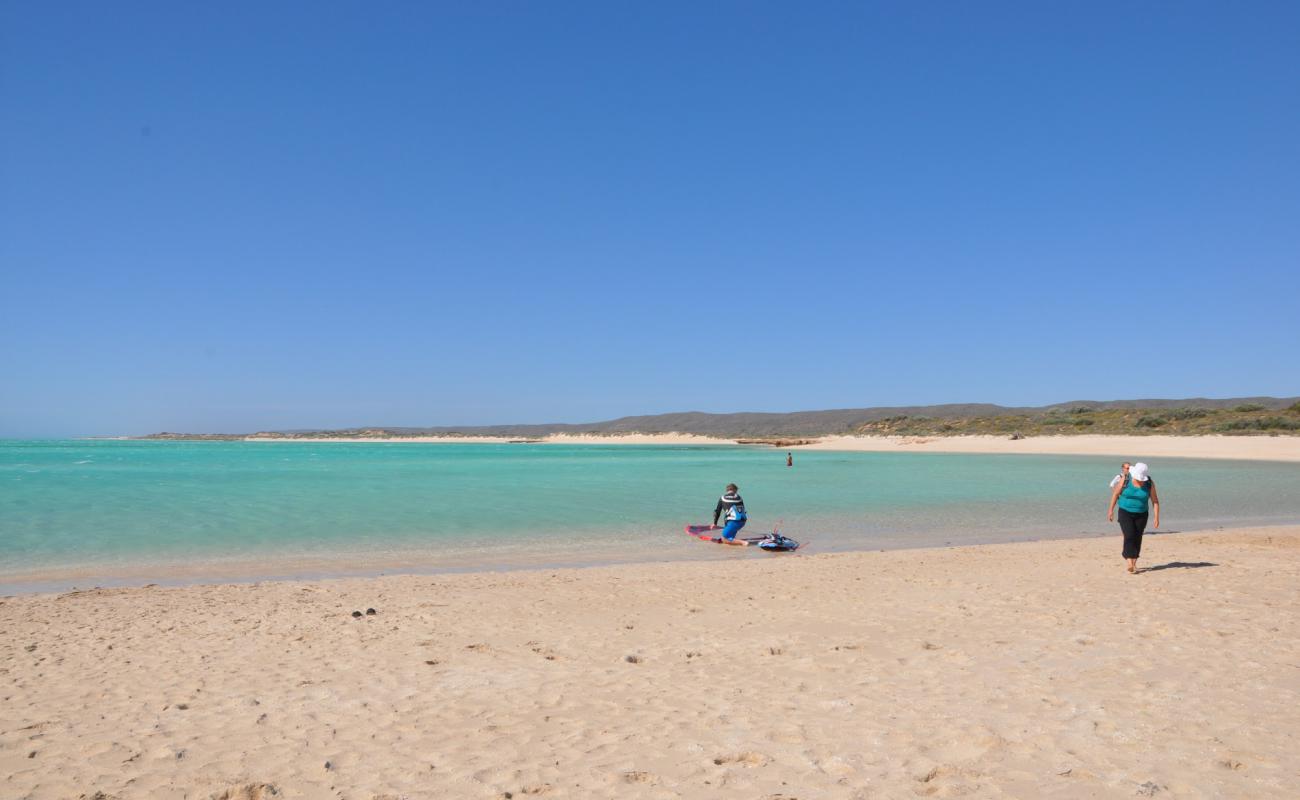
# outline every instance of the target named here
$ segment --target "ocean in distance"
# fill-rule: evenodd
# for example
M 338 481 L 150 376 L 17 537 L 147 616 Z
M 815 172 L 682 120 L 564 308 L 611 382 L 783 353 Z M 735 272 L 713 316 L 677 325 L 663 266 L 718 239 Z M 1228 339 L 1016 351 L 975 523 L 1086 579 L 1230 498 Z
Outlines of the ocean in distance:
M 685 522 L 706 522 L 725 483 L 739 483 L 750 513 L 746 536 L 774 529 L 807 543 L 809 552 L 957 545 L 1074 536 L 1117 535 L 1104 517 L 1117 457 L 800 451 L 787 469 L 784 451 L 754 446 L 606 445 L 68 440 L 60 441 L 0 441 L 0 591 L 144 582 L 179 582 L 572 565 L 652 560 L 783 557 L 701 543 L 682 534 Z M 1164 531 L 1300 523 L 1300 463 L 1170 459 L 1150 463 L 1163 501 Z

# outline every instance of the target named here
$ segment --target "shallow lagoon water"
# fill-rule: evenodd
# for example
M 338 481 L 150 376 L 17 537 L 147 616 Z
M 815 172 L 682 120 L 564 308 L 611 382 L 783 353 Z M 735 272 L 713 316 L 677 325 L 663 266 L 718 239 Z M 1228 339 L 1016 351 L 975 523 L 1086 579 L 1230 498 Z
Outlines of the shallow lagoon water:
M 792 468 L 785 467 L 785 452 L 764 447 L 301 442 L 0 441 L 0 585 L 31 581 L 145 579 L 364 574 L 388 570 L 424 571 L 691 558 L 775 557 L 695 542 L 682 534 L 683 523 L 707 521 L 725 483 L 739 483 L 751 515 L 747 535 L 775 528 L 809 543 L 808 553 L 1114 534 L 1105 518 L 1108 484 L 1121 459 L 1109 457 L 798 451 Z M 1300 463 L 1160 459 L 1150 461 L 1164 504 L 1164 531 L 1300 522 Z

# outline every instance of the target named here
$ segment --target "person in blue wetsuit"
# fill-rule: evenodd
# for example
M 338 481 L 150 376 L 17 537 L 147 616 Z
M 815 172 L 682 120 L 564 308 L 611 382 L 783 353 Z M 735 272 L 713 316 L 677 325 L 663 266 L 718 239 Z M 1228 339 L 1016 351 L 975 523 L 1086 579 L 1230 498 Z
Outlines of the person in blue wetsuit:
M 747 521 L 747 515 L 743 500 L 738 491 L 738 487 L 734 484 L 728 484 L 715 507 L 712 526 L 717 527 L 720 517 L 726 521 L 720 537 L 714 538 L 714 542 L 722 543 L 739 546 L 748 546 L 748 541 L 736 539 L 736 534 L 743 528 Z
M 1128 480 L 1118 483 L 1114 488 L 1108 511 L 1108 520 L 1114 520 L 1117 506 L 1119 523 L 1123 534 L 1123 545 L 1122 556 L 1127 562 L 1127 572 L 1137 574 L 1136 564 L 1140 554 L 1143 534 L 1147 524 L 1149 511 L 1154 511 L 1152 522 L 1155 529 L 1160 525 L 1160 504 L 1158 495 L 1147 465 L 1140 462 L 1132 465 L 1128 472 Z

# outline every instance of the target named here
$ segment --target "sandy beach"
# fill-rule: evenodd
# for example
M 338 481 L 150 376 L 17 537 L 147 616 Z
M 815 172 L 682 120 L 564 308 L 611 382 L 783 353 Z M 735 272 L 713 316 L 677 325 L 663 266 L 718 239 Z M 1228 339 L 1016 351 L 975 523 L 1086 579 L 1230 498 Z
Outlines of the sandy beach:
M 544 437 L 462 436 L 349 437 L 279 438 L 267 436 L 246 436 L 243 441 L 272 443 L 285 442 L 326 442 L 335 443 L 358 442 L 470 444 L 511 444 L 515 443 L 560 444 L 614 444 L 637 445 L 657 444 L 664 445 L 734 445 L 736 440 L 682 433 L 650 434 L 631 433 L 620 435 L 567 434 L 551 434 Z
M 1004 436 L 915 437 L 911 436 L 834 436 L 814 437 L 814 443 L 784 447 L 789 450 L 817 450 L 1005 454 L 1098 455 L 1148 459 L 1165 457 L 1245 460 L 1300 461 L 1300 436 L 1167 436 L 1074 435 L 1070 436 L 1037 436 L 1014 440 Z M 679 433 L 614 435 L 556 434 L 526 441 L 555 444 L 710 445 L 735 445 L 737 440 Z M 282 439 L 259 437 L 247 440 L 275 443 L 287 441 L 338 442 L 481 443 L 511 443 L 525 440 L 496 437 L 417 436 L 397 438 L 360 438 Z
M 1075 435 L 1071 436 L 1037 436 L 1014 440 L 1004 436 L 963 436 L 943 437 L 847 436 L 823 437 L 815 443 L 790 449 L 955 453 L 1080 455 L 1108 455 L 1134 459 L 1175 458 L 1202 458 L 1243 460 L 1300 461 L 1300 436 L 1166 436 Z
M 903 800 L 921 798 L 1300 800 L 1300 225 L 1299 3 L 1179 3 L 1175 9 L 1059 3 L 583 3 L 75 4 L 16 1 L 0 6 L 0 340 L 0 800 Z
M 0 604 L 3 722 L 0 726 L 0 795 L 16 798 L 724 797 L 1296 797 L 1300 790 L 1300 526 L 1148 536 L 1138 576 L 1123 572 L 1118 537 L 940 549 L 781 557 L 737 551 L 735 560 L 499 573 L 90 591 L 5 598 Z

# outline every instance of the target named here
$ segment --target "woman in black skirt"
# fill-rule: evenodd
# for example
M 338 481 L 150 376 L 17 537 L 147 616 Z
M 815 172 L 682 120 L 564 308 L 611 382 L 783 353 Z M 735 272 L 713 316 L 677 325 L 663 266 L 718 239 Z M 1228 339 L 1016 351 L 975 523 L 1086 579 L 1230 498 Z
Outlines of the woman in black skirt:
M 1160 523 L 1160 505 L 1154 482 L 1150 477 L 1148 466 L 1140 462 L 1132 465 L 1129 471 L 1129 480 L 1116 486 L 1112 494 L 1108 511 L 1108 520 L 1114 521 L 1118 503 L 1119 524 L 1123 533 L 1123 557 L 1127 562 L 1128 573 L 1137 573 L 1136 563 L 1140 555 L 1142 537 L 1147 524 L 1149 511 L 1153 510 L 1153 528 L 1158 528 Z

